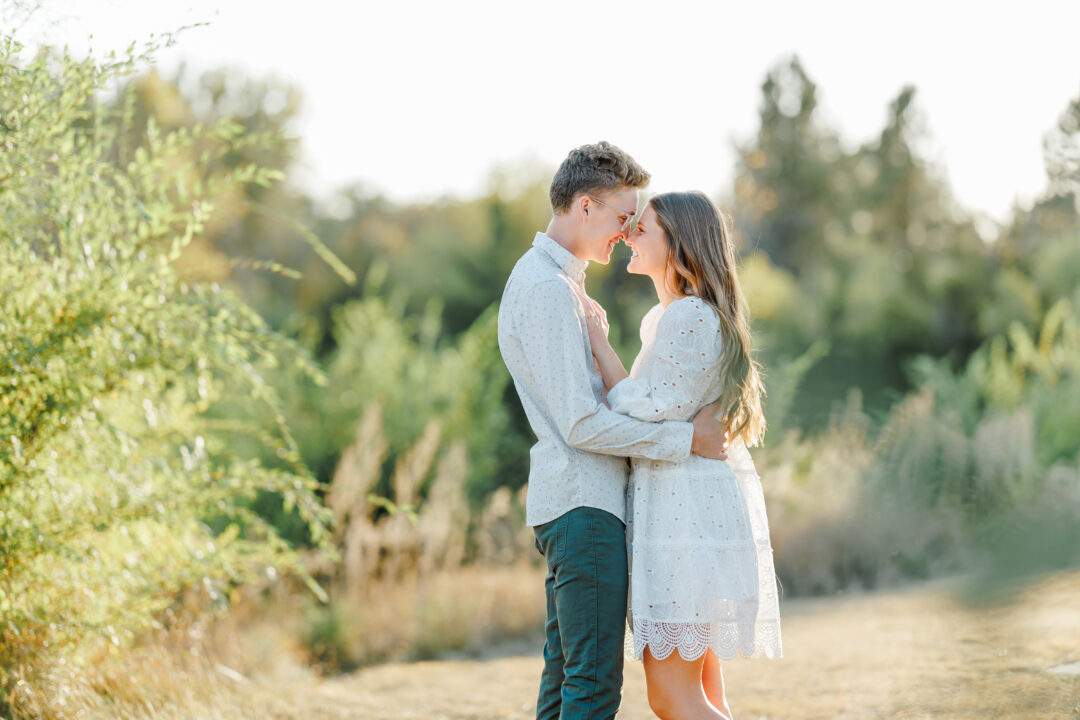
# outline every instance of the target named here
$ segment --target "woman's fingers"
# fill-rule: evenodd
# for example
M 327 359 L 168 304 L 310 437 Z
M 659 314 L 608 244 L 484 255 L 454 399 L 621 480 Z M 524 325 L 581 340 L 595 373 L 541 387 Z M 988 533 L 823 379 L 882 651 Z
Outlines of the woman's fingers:
M 574 287 L 574 291 L 578 294 L 587 325 L 591 328 L 595 327 L 595 329 L 606 337 L 608 327 L 608 323 L 606 317 L 606 313 L 601 305 L 591 298 L 579 287 Z
M 589 303 L 590 301 L 592 311 L 597 320 L 599 321 L 600 327 L 606 329 L 607 326 L 606 313 L 601 305 L 593 299 L 589 298 Z
M 602 329 L 606 331 L 608 328 L 608 322 L 606 317 L 606 313 L 602 307 L 597 303 L 593 300 L 598 320 Z

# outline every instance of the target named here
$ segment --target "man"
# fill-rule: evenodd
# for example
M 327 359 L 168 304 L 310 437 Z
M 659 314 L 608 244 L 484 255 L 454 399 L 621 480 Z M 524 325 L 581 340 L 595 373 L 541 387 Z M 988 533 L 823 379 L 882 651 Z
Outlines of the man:
M 585 268 L 590 261 L 606 264 L 615 245 L 625 238 L 637 209 L 637 192 L 651 177 L 628 154 L 604 141 L 572 150 L 556 172 L 549 191 L 553 215 L 545 233 L 537 233 L 531 249 L 516 263 L 505 288 L 499 314 L 499 346 L 538 442 L 531 449 L 526 522 L 534 529 L 537 547 L 547 561 L 547 607 L 545 661 L 537 707 L 537 720 L 613 717 L 620 703 L 628 577 L 624 527 L 627 456 L 675 462 L 692 453 L 726 460 L 724 427 L 705 412 L 692 422 L 645 423 L 613 412 L 606 406 L 603 380 L 595 370 L 581 299 Z

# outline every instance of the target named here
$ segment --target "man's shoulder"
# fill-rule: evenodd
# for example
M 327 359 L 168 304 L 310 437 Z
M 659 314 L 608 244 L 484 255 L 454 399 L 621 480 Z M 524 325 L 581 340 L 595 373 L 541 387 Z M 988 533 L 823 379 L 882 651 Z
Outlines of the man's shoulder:
M 569 280 L 557 265 L 556 265 L 542 253 L 531 247 L 516 263 L 508 279 L 503 296 L 504 301 L 543 293 L 555 295 L 572 294 Z

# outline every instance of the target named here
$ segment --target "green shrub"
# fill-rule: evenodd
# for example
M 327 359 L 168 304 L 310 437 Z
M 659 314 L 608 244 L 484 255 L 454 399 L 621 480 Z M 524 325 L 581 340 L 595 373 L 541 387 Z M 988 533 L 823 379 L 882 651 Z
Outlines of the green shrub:
M 149 627 L 183 588 L 202 587 L 211 599 L 224 604 L 224 587 L 287 567 L 302 572 L 298 560 L 273 527 L 247 506 L 258 493 L 269 493 L 296 509 L 316 543 L 324 537 L 328 514 L 316 497 L 317 481 L 303 465 L 275 394 L 262 377 L 283 358 L 318 378 L 296 346 L 268 329 L 259 316 L 223 287 L 184 282 L 172 264 L 212 216 L 217 199 L 241 197 L 247 183 L 269 184 L 281 175 L 251 164 L 229 169 L 216 161 L 240 149 L 278 142 L 275 136 L 248 134 L 229 121 L 163 135 L 152 122 L 134 147 L 126 138 L 131 102 L 108 105 L 99 99 L 110 82 L 146 58 L 132 53 L 103 63 L 44 52 L 24 63 L 15 39 L 0 39 L 0 405 L 0 696 L 11 699 L 15 679 L 32 679 L 35 668 L 60 655 L 77 662 L 80 650 L 101 642 L 121 645 Z M 238 451 L 236 439 L 260 427 L 253 419 L 270 417 L 272 430 L 257 433 L 276 461 L 271 465 Z
M 1076 527 L 1080 527 L 1080 324 L 1069 300 L 1061 299 L 1046 313 L 1034 338 L 1018 320 L 1010 326 L 1008 335 L 994 338 L 974 353 L 963 370 L 953 371 L 947 361 L 923 357 L 912 364 L 912 382 L 920 389 L 895 402 L 876 430 L 858 402 L 859 395 L 820 432 L 802 440 L 795 431 L 762 449 L 759 460 L 769 505 L 778 573 L 786 589 L 797 594 L 834 592 L 849 587 L 871 587 L 962 570 L 977 571 L 975 587 L 980 593 L 1009 586 L 1019 577 L 1080 564 Z
M 380 483 L 374 489 L 382 495 L 391 495 L 390 478 L 399 458 L 420 439 L 430 421 L 438 419 L 440 427 L 440 455 L 455 439 L 465 440 L 468 468 L 464 490 L 477 506 L 500 485 L 521 486 L 527 477 L 520 469 L 531 441 L 514 423 L 507 394 L 510 380 L 497 347 L 497 305 L 491 306 L 456 338 L 443 333 L 441 305 L 432 302 L 420 316 L 407 315 L 404 296 L 397 293 L 384 297 L 381 278 L 386 269 L 376 265 L 365 280 L 366 296 L 337 307 L 333 314 L 334 352 L 326 359 L 327 386 L 318 387 L 297 377 L 297 372 L 286 369 L 274 380 L 287 402 L 301 449 L 319 475 L 329 481 L 345 447 L 352 441 L 358 421 L 366 410 L 376 404 L 383 408 L 382 429 L 388 445 Z M 420 479 L 426 492 L 429 477 Z

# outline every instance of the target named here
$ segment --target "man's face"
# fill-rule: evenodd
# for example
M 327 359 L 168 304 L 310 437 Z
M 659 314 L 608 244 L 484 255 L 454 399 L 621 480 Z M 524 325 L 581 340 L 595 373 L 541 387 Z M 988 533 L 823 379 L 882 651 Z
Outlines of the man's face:
M 586 260 L 602 264 L 608 264 L 615 245 L 626 237 L 632 220 L 637 209 L 638 194 L 635 188 L 623 187 L 618 189 L 586 195 L 578 201 L 583 203 L 584 226 L 583 230 Z

